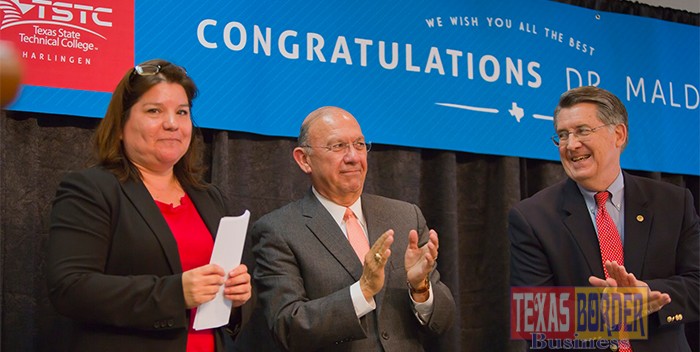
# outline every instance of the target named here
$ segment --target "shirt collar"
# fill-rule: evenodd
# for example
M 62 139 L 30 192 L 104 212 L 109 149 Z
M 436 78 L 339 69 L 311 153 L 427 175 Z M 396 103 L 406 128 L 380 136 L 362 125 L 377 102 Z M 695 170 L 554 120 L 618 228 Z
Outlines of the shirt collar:
M 320 202 L 328 211 L 333 218 L 340 227 L 344 222 L 345 206 L 339 205 L 324 197 L 312 186 L 312 191 L 317 198 Z M 361 197 L 359 197 L 349 208 L 354 212 L 358 220 L 364 227 L 365 225 L 364 217 L 362 212 Z
M 621 208 L 623 200 L 624 178 L 621 170 L 618 175 L 611 185 L 607 189 L 611 195 L 609 199 L 612 204 L 619 210 Z M 584 198 L 589 209 L 597 209 L 596 204 L 594 196 L 597 192 L 588 190 L 577 184 L 578 187 Z

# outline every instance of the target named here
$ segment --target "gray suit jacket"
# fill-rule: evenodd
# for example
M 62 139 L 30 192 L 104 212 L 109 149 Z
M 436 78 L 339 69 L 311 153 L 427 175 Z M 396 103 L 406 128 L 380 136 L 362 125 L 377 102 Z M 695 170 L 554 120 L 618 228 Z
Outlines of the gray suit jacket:
M 441 334 L 451 326 L 455 313 L 455 303 L 449 289 L 441 282 L 439 273 L 435 271 L 430 275 L 434 298 L 434 310 L 428 325 L 422 326 L 414 314 L 407 287 L 404 265 L 404 253 L 408 243 L 408 231 L 415 228 L 419 233 L 419 246 L 428 241 L 428 230 L 424 217 L 417 206 L 404 202 L 367 194 L 362 196 L 362 205 L 368 229 L 370 243 L 374 243 L 383 232 L 391 228 L 395 230 L 395 240 L 391 248 L 392 254 L 386 266 L 384 288 L 375 297 L 377 309 L 358 319 L 351 300 L 349 287 L 361 278 L 362 265 L 336 222 L 310 190 L 304 198 L 267 214 L 255 223 L 251 232 L 256 262 L 254 281 L 259 300 L 257 320 L 263 317 L 279 348 L 297 351 L 327 350 L 332 351 L 423 351 L 422 340 L 426 333 Z M 264 350 L 265 341 L 246 339 L 246 326 L 237 342 L 241 350 Z M 256 329 L 255 323 L 247 325 L 247 329 Z

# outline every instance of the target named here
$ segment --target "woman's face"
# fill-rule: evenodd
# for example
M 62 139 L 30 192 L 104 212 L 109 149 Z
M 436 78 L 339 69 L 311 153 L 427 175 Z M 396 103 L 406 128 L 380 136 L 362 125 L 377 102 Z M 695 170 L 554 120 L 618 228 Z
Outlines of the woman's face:
M 184 88 L 176 83 L 161 82 L 149 89 L 131 108 L 123 130 L 122 139 L 127 157 L 141 170 L 153 172 L 163 172 L 171 170 L 174 166 L 187 151 L 191 141 L 192 125 L 189 102 Z

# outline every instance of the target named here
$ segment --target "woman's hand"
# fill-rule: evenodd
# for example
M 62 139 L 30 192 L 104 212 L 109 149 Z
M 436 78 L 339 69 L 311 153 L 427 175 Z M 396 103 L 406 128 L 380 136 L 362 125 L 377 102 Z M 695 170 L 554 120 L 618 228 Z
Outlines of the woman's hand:
M 247 266 L 245 264 L 241 264 L 229 272 L 228 277 L 225 282 L 224 297 L 232 301 L 233 303 L 233 307 L 239 307 L 248 301 L 251 297 L 252 292 L 251 277 L 247 270 Z
M 184 272 L 182 275 L 183 290 L 186 306 L 189 310 L 213 299 L 218 291 L 220 286 L 225 283 L 224 276 L 224 271 L 220 266 L 213 264 L 209 264 Z

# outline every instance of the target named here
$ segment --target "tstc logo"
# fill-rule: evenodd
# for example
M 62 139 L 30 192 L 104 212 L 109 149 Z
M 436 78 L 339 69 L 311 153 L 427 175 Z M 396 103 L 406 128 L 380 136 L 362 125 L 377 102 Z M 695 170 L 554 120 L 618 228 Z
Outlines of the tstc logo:
M 135 14 L 134 1 L 92 0 L 0 0 L 0 27 L 2 39 L 14 42 L 20 53 L 26 68 L 23 85 L 105 92 L 111 92 L 125 70 L 132 66 L 134 61 L 134 20 Z M 19 96 L 20 103 L 24 97 Z
M 99 6 L 99 7 L 77 3 L 71 3 L 63 1 L 57 2 L 46 0 L 32 0 L 31 4 L 27 3 L 22 3 L 18 0 L 0 0 L 0 8 L 4 14 L 0 29 L 4 30 L 9 27 L 20 25 L 33 24 L 67 26 L 94 34 L 104 39 L 103 35 L 92 29 L 98 29 L 98 27 L 112 27 L 112 20 L 110 17 L 113 12 L 112 8 Z

